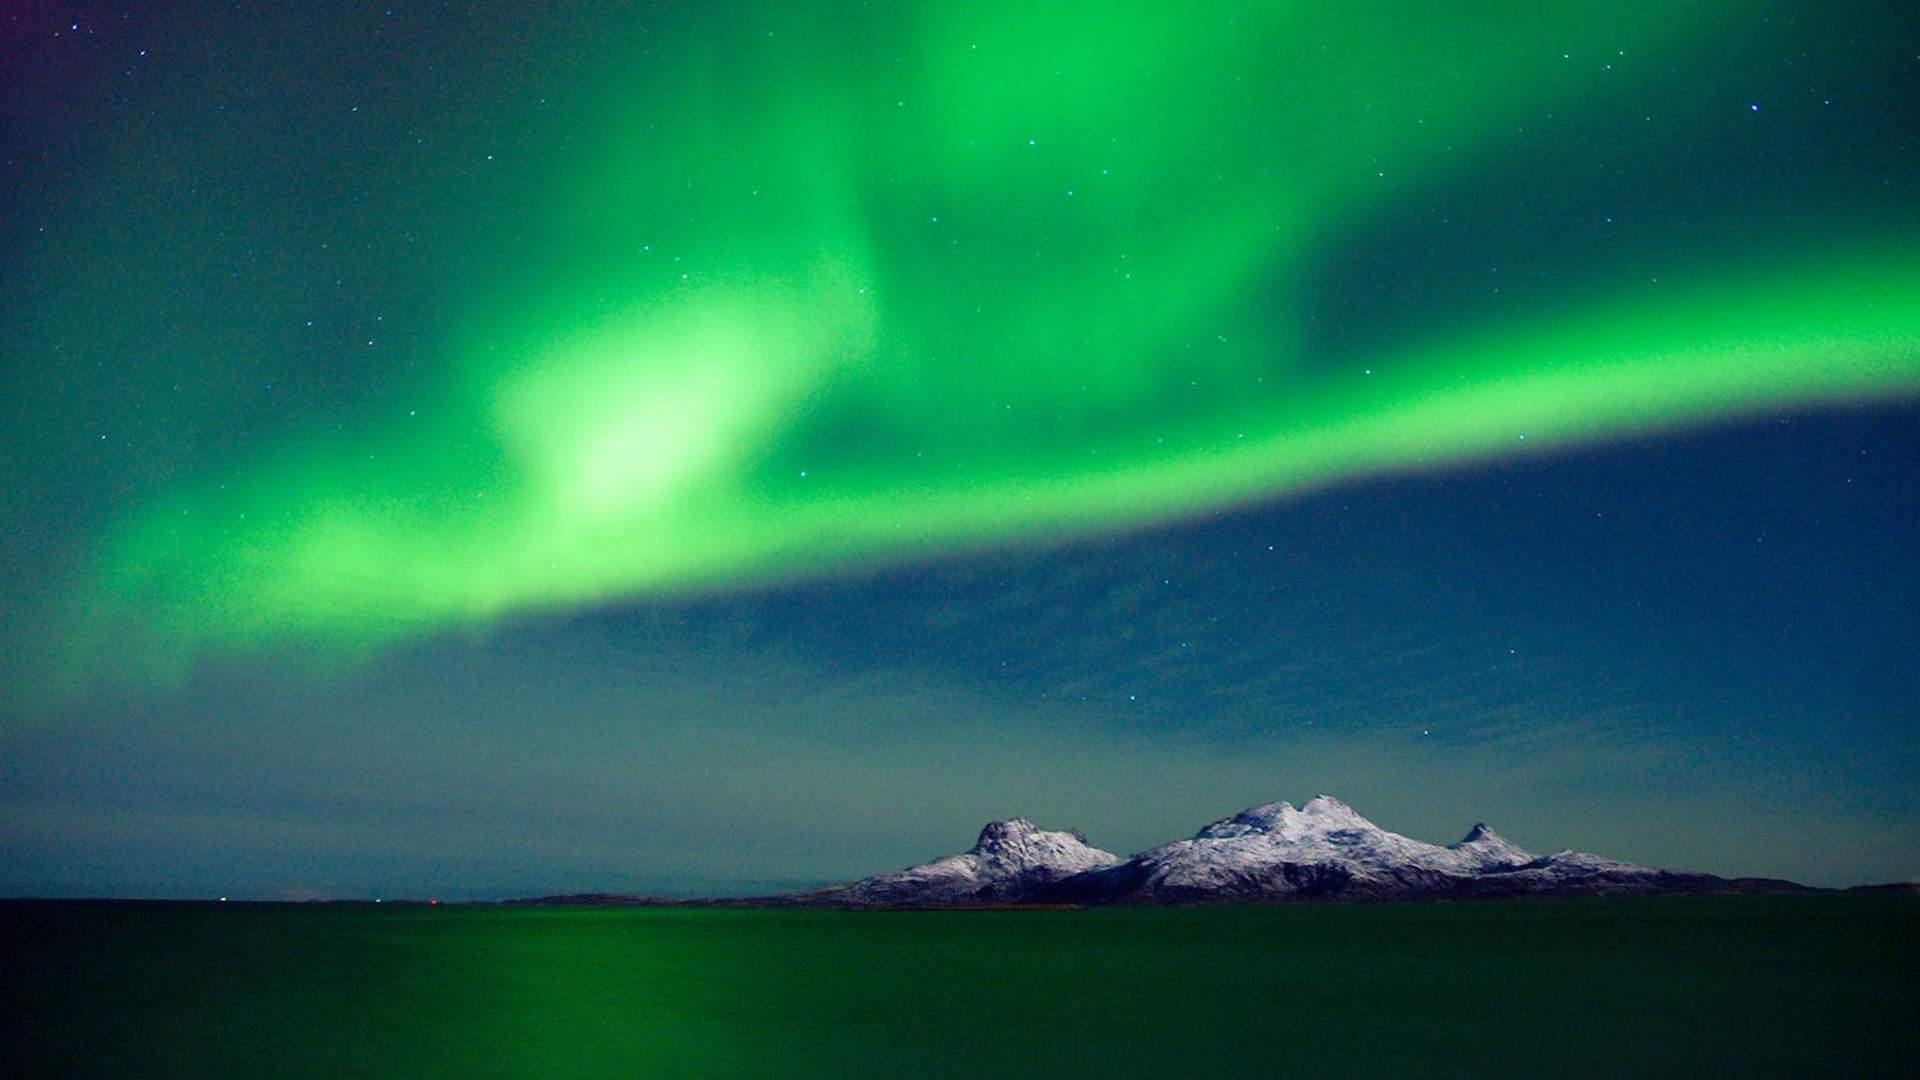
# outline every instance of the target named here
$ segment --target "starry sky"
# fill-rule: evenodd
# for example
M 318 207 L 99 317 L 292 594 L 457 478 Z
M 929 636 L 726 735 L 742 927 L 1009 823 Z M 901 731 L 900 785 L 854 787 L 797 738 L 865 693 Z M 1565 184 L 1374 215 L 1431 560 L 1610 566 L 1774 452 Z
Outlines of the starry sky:
M 1332 791 L 1391 829 L 1444 843 L 1483 818 L 1523 845 L 1832 885 L 1920 877 L 1920 177 L 1920 14 L 1910 7 L 1699 2 L 1671 12 L 1613 4 L 1214 4 L 709 2 L 499 13 L 437 4 L 17 6 L 0 15 L 0 759 L 0 894 L 488 897 L 585 888 L 687 894 L 785 888 L 892 868 L 966 845 L 982 820 L 1020 813 L 1127 853 L 1254 803 Z

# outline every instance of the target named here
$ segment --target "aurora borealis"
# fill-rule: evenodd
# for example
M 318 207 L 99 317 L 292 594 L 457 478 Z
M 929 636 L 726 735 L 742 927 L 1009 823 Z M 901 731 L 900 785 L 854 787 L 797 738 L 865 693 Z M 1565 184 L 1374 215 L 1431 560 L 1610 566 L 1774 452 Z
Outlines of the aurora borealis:
M 721 633 L 714 650 L 838 692 L 888 681 L 856 656 L 971 686 L 986 644 L 897 645 L 914 616 L 872 590 L 889 575 L 1021 579 L 1024 599 L 900 586 L 972 627 L 994 610 L 1101 608 L 1033 567 L 1112 558 L 1291 515 L 1349 490 L 1370 498 L 1486 468 L 1554 469 L 1657 439 L 1755 440 L 1741 426 L 1837 410 L 1908 453 L 1920 372 L 1920 151 L 1910 115 L 1920 75 L 1913 13 L 1707 2 L 1671 10 L 1612 5 L 1202 4 L 1174 15 L 1150 5 L 711 3 L 511 16 L 328 4 L 305 13 L 15 12 L 5 57 L 5 506 L 4 642 L 19 666 L 6 725 L 27 739 L 62 730 L 102 692 L 156 719 L 285 686 L 295 699 L 408 683 L 397 664 L 436 686 L 476 663 L 459 641 L 563 639 L 589 626 L 595 645 L 526 645 L 505 667 L 571 667 L 638 623 L 630 654 L 681 655 L 673 618 L 845 604 L 867 613 L 831 633 L 788 611 L 784 640 Z M 1846 717 L 1910 779 L 1912 675 L 1876 681 Z M 1123 676 L 1090 676 L 1091 641 L 1016 679 L 1046 697 L 1127 700 Z M 1347 587 L 1306 533 L 1274 551 L 1294 606 Z M 1220 716 L 1197 674 L 1146 729 L 1217 740 Z M 1881 506 L 1871 528 L 1834 510 L 1822 525 L 1878 552 L 1912 542 L 1914 506 Z M 1441 626 L 1386 599 L 1323 656 L 1364 655 L 1399 626 Z M 1648 690 L 1653 707 L 1725 717 L 1714 688 Z M 787 732 L 808 726 L 708 687 L 715 712 Z M 1586 654 L 1594 668 L 1638 670 L 1625 631 Z M 1853 578 L 1862 595 L 1910 596 L 1912 569 Z M 1210 615 L 1196 611 L 1152 649 L 1184 649 Z M 1266 646 L 1282 667 L 1289 627 L 1261 616 Z M 1555 705 L 1554 725 L 1585 723 L 1591 702 Z M 1822 589 L 1813 565 L 1779 589 Z M 1328 682 L 1322 704 L 1367 695 Z M 660 796 L 682 814 L 710 795 Z M 1886 829 L 1914 852 L 1912 818 Z
M 1642 79 L 1715 25 L 1579 13 L 1504 21 L 1433 10 L 1387 33 L 1384 10 L 1326 16 L 1284 6 L 1194 18 L 1170 34 L 1158 13 L 913 11 L 843 24 L 791 6 L 690 16 L 659 68 L 561 87 L 586 117 L 565 161 L 522 163 L 535 254 L 495 303 L 449 296 L 443 325 L 401 360 L 426 372 L 405 409 L 350 409 L 158 492 L 104 540 L 96 591 L 222 645 L 287 634 L 345 640 L 670 590 L 786 576 L 812 567 L 1170 517 L 1350 478 L 1789 404 L 1895 395 L 1920 387 L 1920 265 L 1913 234 L 1863 234 L 1845 249 L 1734 257 L 1632 282 L 1614 265 L 1562 286 L 1585 296 L 1493 323 L 1436 311 L 1424 331 L 1333 357 L 1303 341 L 1316 311 L 1306 283 L 1356 219 L 1489 166 L 1510 126 Z M 1735 101 L 1723 123 L 1772 123 Z M 1582 42 L 1579 62 L 1549 44 Z

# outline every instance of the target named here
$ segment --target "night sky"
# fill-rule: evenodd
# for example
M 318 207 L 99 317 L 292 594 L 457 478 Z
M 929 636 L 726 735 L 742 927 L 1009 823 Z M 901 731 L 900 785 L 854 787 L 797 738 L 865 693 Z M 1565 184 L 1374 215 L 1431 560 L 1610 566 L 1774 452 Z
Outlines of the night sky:
M 1252 804 L 1332 791 L 1389 829 L 1445 843 L 1482 818 L 1534 850 L 1571 846 L 1650 864 L 1841 885 L 1920 874 L 1920 7 L 1701 3 L 1670 11 L 1601 2 L 1521 13 L 1510 4 L 894 4 L 703 1 L 505 15 L 422 5 L 12 5 L 0 22 L 0 894 L 486 897 L 595 889 L 691 894 L 784 888 L 890 869 L 965 846 L 986 819 L 1022 814 L 1126 854 Z

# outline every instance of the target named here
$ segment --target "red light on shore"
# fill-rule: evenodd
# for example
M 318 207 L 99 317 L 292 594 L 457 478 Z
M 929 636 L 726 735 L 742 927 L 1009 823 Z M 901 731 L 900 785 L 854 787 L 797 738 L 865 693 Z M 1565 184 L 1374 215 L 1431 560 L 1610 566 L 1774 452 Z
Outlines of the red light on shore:
M 436 906 L 441 902 L 436 899 L 430 899 L 429 902 L 430 906 Z

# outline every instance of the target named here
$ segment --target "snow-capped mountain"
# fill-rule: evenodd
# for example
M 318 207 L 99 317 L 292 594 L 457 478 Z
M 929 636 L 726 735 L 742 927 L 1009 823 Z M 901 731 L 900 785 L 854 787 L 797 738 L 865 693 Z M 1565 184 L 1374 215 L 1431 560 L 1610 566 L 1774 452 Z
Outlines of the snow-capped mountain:
M 1384 830 L 1332 796 L 1318 795 L 1297 809 L 1286 801 L 1263 805 L 1211 824 L 1192 837 L 1149 850 L 1111 868 L 1079 876 L 1057 891 L 1058 899 L 1102 903 L 1194 903 L 1312 899 L 1371 899 L 1568 892 L 1647 892 L 1684 889 L 1694 877 L 1700 885 L 1721 880 L 1700 875 L 1677 875 L 1570 851 L 1544 857 L 1528 852 L 1479 823 L 1459 843 L 1442 847 Z
M 813 892 L 773 898 L 773 902 L 866 907 L 901 907 L 1023 903 L 1106 904 L 1189 904 L 1325 900 L 1750 891 L 1801 888 L 1793 883 L 1658 870 L 1567 849 L 1544 857 L 1525 850 L 1478 823 L 1457 843 L 1442 847 L 1384 830 L 1332 796 L 1319 795 L 1297 808 L 1285 801 L 1260 805 L 1210 824 L 1194 835 L 1124 859 L 1090 846 L 1079 832 L 1048 832 L 1021 818 L 989 824 L 972 850 L 899 871 Z
M 1148 850 L 1109 870 L 1073 883 L 1073 899 L 1109 902 L 1205 902 L 1299 898 L 1336 895 L 1407 896 L 1444 891 L 1458 879 L 1515 868 L 1536 858 L 1480 825 L 1471 837 L 1452 847 L 1439 847 L 1383 830 L 1337 799 L 1320 794 L 1298 809 L 1285 801 L 1258 806 L 1204 827 L 1193 837 Z
M 1027 902 L 1045 888 L 1076 875 L 1116 865 L 1121 857 L 1090 846 L 1077 830 L 1047 831 L 1022 817 L 987 824 L 971 850 L 894 872 L 787 898 L 796 902 L 855 907 L 896 907 Z

